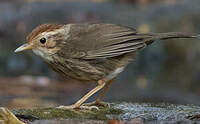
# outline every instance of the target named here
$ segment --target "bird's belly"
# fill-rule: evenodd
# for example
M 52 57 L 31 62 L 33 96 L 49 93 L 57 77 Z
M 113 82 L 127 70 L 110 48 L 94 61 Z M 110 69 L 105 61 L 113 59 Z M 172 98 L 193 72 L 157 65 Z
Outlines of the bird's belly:
M 48 62 L 51 67 L 57 72 L 65 77 L 68 77 L 76 80 L 83 81 L 91 82 L 95 82 L 102 79 L 110 80 L 114 78 L 120 73 L 123 71 L 126 66 L 132 59 L 131 59 L 133 55 L 132 54 L 128 55 L 130 54 L 116 58 L 104 59 L 101 61 L 97 61 L 93 60 L 89 61 L 76 59 L 65 59 L 67 58 L 59 59 L 53 56 L 53 60 L 55 61 L 50 61 Z
M 66 67 L 64 68 L 55 68 L 54 70 L 58 73 L 65 77 L 66 77 L 77 80 L 84 82 L 95 82 L 99 80 L 104 79 L 107 81 L 108 81 L 114 78 L 120 73 L 124 70 L 124 67 L 120 67 L 116 69 L 108 74 L 107 74 L 103 72 L 99 74 L 92 72 L 85 71 L 81 70 L 78 68 L 72 68 L 74 69 Z

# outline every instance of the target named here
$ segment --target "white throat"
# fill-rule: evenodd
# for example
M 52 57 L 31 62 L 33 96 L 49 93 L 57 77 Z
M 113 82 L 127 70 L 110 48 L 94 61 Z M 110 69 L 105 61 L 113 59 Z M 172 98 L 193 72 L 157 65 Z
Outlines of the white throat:
M 54 60 L 52 58 L 52 56 L 50 56 L 41 51 L 42 50 L 36 49 L 31 50 L 37 55 L 41 57 L 46 60 L 50 61 Z

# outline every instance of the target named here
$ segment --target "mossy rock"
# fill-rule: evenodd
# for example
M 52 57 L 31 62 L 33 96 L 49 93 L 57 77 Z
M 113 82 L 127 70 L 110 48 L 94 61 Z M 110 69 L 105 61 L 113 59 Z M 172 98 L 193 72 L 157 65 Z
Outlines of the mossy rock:
M 177 121 L 177 122 L 185 120 L 190 121 L 194 121 L 196 122 L 200 120 L 200 106 L 190 105 L 180 105 L 161 103 L 162 104 L 142 103 L 127 103 L 123 102 L 125 103 L 115 103 L 111 104 L 110 108 L 108 107 L 100 107 L 100 110 L 78 110 L 80 109 L 72 110 L 73 109 L 65 110 L 53 108 L 45 108 L 25 109 L 21 109 L 12 111 L 18 116 L 23 115 L 24 117 L 29 116 L 35 118 L 41 121 L 48 120 L 74 120 L 82 122 L 82 121 L 86 122 L 91 120 L 96 121 L 106 122 L 109 120 L 117 120 L 130 121 L 137 118 L 141 118 L 144 122 L 148 122 L 157 121 L 155 122 Z
M 116 104 L 111 104 L 111 107 L 100 107 L 100 109 L 98 110 L 92 109 L 94 110 L 84 110 L 74 109 L 76 110 L 70 109 L 66 110 L 54 108 L 46 108 L 28 109 L 22 109 L 14 110 L 13 112 L 17 115 L 22 115 L 33 116 L 34 118 L 43 119 L 41 120 L 59 119 L 83 119 L 100 120 L 108 120 L 107 115 L 116 115 L 116 116 L 123 113 L 123 111 L 119 109 L 115 109 L 114 106 Z

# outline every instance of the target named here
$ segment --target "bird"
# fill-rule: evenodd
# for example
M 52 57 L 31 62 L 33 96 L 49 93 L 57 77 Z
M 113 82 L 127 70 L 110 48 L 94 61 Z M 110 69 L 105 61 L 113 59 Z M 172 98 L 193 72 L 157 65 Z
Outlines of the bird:
M 55 71 L 59 74 L 65 77 L 77 80 L 81 82 L 95 82 L 98 84 L 94 88 L 74 104 L 66 106 L 59 106 L 58 109 L 85 109 L 98 108 L 99 105 L 104 105 L 102 99 L 105 93 L 110 86 L 117 75 L 123 71 L 126 67 L 136 56 L 142 49 L 156 41 L 178 38 L 199 38 L 199 35 L 195 35 L 184 33 L 179 32 L 157 33 L 140 33 L 135 29 L 131 27 L 114 24 L 109 24 L 102 23 L 98 24 L 42 24 L 36 27 L 26 38 L 26 43 L 15 50 L 16 53 L 27 50 L 32 50 L 35 54 L 39 56 Z M 90 104 L 84 104 L 85 101 L 99 90 L 103 90 L 102 91 L 96 100 Z

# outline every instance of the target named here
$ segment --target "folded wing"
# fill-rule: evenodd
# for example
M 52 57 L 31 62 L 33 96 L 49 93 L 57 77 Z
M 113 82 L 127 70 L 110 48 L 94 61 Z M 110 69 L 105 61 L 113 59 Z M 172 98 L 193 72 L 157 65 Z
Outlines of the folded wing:
M 80 58 L 88 60 L 92 59 L 107 58 L 118 56 L 131 52 L 133 52 L 137 50 L 145 47 L 146 45 L 143 40 L 145 38 L 151 37 L 147 35 L 138 34 L 134 29 L 127 27 L 117 25 L 109 24 L 90 24 L 86 25 L 73 25 L 72 24 L 70 33 L 71 35 L 70 41 L 67 42 L 74 46 L 72 47 L 77 49 L 77 51 L 81 51 L 82 53 L 80 57 Z M 77 53 L 75 58 L 79 58 Z

